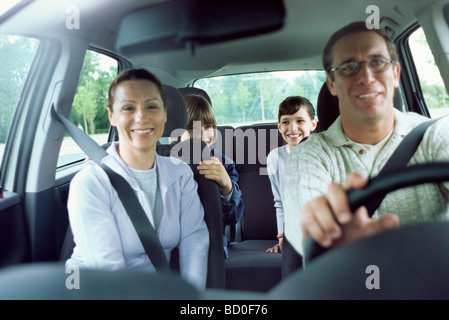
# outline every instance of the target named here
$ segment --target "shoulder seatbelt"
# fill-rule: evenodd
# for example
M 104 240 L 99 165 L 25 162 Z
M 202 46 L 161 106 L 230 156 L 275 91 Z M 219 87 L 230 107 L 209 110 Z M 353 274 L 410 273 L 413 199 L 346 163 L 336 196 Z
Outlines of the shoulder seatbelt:
M 433 119 L 424 122 L 420 124 L 411 131 L 403 140 L 395 150 L 377 176 L 381 176 L 399 169 L 405 168 L 422 140 L 424 134 L 427 128 L 439 119 Z M 372 216 L 379 206 L 383 199 L 384 199 L 385 195 L 380 195 L 373 198 L 365 205 L 371 218 Z
M 67 131 L 79 146 L 86 154 L 90 158 L 103 168 L 109 178 L 112 185 L 115 189 L 131 220 L 135 228 L 141 242 L 150 260 L 155 267 L 157 271 L 169 271 L 169 265 L 165 253 L 154 229 L 139 202 L 133 190 L 127 181 L 120 175 L 115 172 L 109 167 L 102 163 L 102 159 L 109 154 L 91 138 L 61 114 L 57 112 L 56 108 L 53 104 L 52 111 L 53 117 L 62 123 Z

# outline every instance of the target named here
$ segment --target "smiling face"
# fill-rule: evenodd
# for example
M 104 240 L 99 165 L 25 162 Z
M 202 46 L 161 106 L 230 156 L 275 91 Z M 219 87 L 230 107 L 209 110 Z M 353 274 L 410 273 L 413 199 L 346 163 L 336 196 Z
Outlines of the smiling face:
M 328 74 L 327 79 L 328 87 L 332 94 L 338 96 L 340 112 L 343 126 L 348 126 L 372 122 L 382 120 L 388 117 L 393 121 L 393 102 L 394 90 L 399 84 L 400 67 L 398 63 L 392 64 L 385 71 L 376 73 L 369 68 L 367 63 L 362 63 L 359 72 L 351 76 L 344 76 L 337 71 L 333 73 L 333 81 Z M 332 49 L 332 54 L 333 60 L 332 67 L 336 67 L 346 62 L 355 61 L 357 62 L 368 61 L 376 57 L 383 57 L 390 61 L 391 59 L 386 42 L 380 35 L 374 32 L 358 32 L 343 37 L 336 42 Z
M 200 138 L 207 146 L 211 146 L 216 141 L 216 132 L 217 124 L 211 104 L 202 96 L 193 94 L 195 95 L 189 95 L 183 96 L 188 114 L 188 120 L 187 129 L 181 137 L 181 142 L 192 138 Z
M 301 142 L 302 139 L 309 136 L 311 132 L 315 130 L 317 123 L 316 119 L 312 119 L 307 111 L 307 106 L 302 105 L 297 112 L 291 115 L 282 115 L 278 124 L 278 128 L 284 140 L 288 145 L 290 150 Z
M 211 146 L 215 141 L 215 134 L 216 130 L 213 126 L 209 125 L 205 125 L 200 121 L 193 121 L 193 127 L 186 130 L 184 132 L 181 136 L 181 141 L 185 141 L 192 138 L 197 138 L 202 140 L 207 146 Z
M 167 116 L 159 90 L 155 84 L 148 80 L 128 80 L 122 82 L 115 87 L 114 100 L 111 110 L 108 113 L 111 124 L 117 128 L 119 139 L 119 154 L 127 165 L 139 169 L 137 163 L 149 157 L 152 166 L 155 155 L 157 143 L 163 133 L 165 124 L 167 120 Z

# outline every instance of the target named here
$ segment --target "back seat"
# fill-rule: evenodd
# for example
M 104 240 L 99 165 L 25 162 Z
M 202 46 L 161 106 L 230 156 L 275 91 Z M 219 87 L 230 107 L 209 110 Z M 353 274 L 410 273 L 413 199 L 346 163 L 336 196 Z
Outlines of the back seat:
M 262 125 L 246 126 L 239 127 L 234 130 L 234 159 L 239 176 L 239 184 L 242 190 L 242 195 L 245 205 L 245 213 L 240 223 L 237 240 L 242 242 L 252 240 L 267 240 L 272 241 L 277 239 L 276 216 L 270 182 L 267 174 L 266 163 L 268 153 L 273 149 L 282 145 L 282 138 L 279 133 L 276 124 L 266 124 Z M 261 245 L 255 243 L 253 246 Z
M 270 181 L 267 174 L 266 161 L 268 153 L 273 149 L 282 145 L 283 141 L 277 129 L 277 125 L 273 123 L 242 126 L 234 129 L 228 126 L 222 126 L 218 128 L 221 134 L 223 152 L 234 160 L 239 177 L 239 185 L 242 191 L 242 198 L 245 205 L 243 216 L 236 226 L 228 226 L 226 232 L 231 242 L 229 246 L 229 258 L 225 261 L 226 273 L 226 288 L 234 290 L 268 291 L 281 280 L 282 254 L 271 254 L 264 252 L 277 243 L 277 232 L 276 215 Z
M 276 214 L 271 186 L 266 167 L 267 154 L 273 149 L 283 145 L 283 140 L 275 123 L 241 126 L 236 128 L 229 125 L 217 127 L 217 140 L 214 148 L 230 157 L 236 164 L 236 169 L 239 175 L 239 185 L 242 191 L 242 197 L 245 207 L 242 218 L 236 225 L 226 226 L 225 233 L 230 241 L 229 250 L 229 258 L 225 260 L 226 280 L 226 289 L 237 290 L 245 290 L 266 292 L 279 282 L 282 277 L 282 271 L 283 255 L 266 253 L 267 249 L 278 243 L 277 234 Z M 178 88 L 182 95 L 193 94 L 201 95 L 211 102 L 210 98 L 206 91 L 194 87 Z

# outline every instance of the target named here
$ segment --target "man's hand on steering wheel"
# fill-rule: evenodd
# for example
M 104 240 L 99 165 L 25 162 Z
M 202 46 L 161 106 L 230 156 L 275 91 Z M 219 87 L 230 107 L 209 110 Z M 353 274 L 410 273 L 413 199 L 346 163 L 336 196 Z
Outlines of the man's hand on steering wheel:
M 327 194 L 316 198 L 308 203 L 303 207 L 300 226 L 306 239 L 310 234 L 317 243 L 326 248 L 334 247 L 339 245 L 357 240 L 370 235 L 396 228 L 399 226 L 399 220 L 397 216 L 393 214 L 386 214 L 382 216 L 377 220 L 369 218 L 367 209 L 362 206 L 353 213 L 351 213 L 348 200 L 347 191 L 351 188 L 355 188 L 359 189 L 366 186 L 368 179 L 357 173 L 349 173 L 345 189 L 341 184 L 334 183 L 330 184 L 328 190 Z

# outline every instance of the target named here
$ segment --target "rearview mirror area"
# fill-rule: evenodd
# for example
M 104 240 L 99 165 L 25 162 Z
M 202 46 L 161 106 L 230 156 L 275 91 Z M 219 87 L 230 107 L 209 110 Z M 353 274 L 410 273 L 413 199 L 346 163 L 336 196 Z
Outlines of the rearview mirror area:
M 213 1 L 195 0 L 175 0 L 157 4 L 134 11 L 123 17 L 116 41 L 116 47 L 122 54 L 137 54 L 147 52 L 160 52 L 188 48 L 246 37 L 275 31 L 283 28 L 285 17 L 285 9 L 283 0 L 258 0 L 257 2 L 249 0 L 217 0 Z

